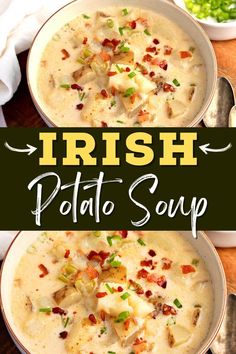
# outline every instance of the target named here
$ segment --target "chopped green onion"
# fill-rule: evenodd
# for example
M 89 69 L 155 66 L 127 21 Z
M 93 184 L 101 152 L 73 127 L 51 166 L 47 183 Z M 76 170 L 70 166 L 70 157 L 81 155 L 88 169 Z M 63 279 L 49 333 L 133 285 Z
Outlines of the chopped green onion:
M 111 245 L 112 247 L 112 241 L 114 240 L 121 241 L 122 239 L 122 237 L 117 235 L 113 235 L 115 236 L 107 236 L 107 241 L 110 247 Z
M 198 266 L 199 262 L 200 262 L 199 259 L 193 259 L 192 261 L 192 265 Z
M 122 124 L 124 124 L 124 122 L 120 120 L 118 120 L 115 122 Z
M 114 291 L 107 282 L 105 285 L 109 292 L 112 294 L 114 293 Z
M 117 268 L 121 266 L 121 262 L 119 261 L 115 261 L 115 260 L 111 262 L 110 261 L 110 265 L 115 268 Z
M 130 298 L 130 294 L 127 292 L 124 293 L 124 294 L 120 296 L 122 300 L 126 300 L 129 296 Z
M 124 71 L 123 68 L 122 68 L 117 64 L 116 63 L 116 67 L 120 74 L 121 73 Z
M 108 259 L 108 263 L 112 263 L 110 262 L 114 261 L 115 257 L 116 257 L 116 253 L 112 253 L 114 254 L 111 254 L 110 258 Z
M 168 318 L 167 325 L 168 326 L 175 325 L 176 324 L 176 320 L 175 317 L 172 316 L 169 320 Z
M 179 81 L 176 79 L 175 80 L 174 78 L 173 83 L 176 87 L 179 87 L 180 85 Z
M 145 29 L 144 32 L 146 35 L 151 36 L 151 34 L 148 29 Z
M 91 56 L 92 54 L 92 52 L 87 48 L 86 47 L 83 51 L 83 54 L 84 58 L 87 58 Z
M 145 242 L 141 239 L 138 239 L 137 242 L 142 246 L 146 246 Z
M 195 47 L 192 47 L 192 45 L 189 49 L 189 51 L 193 53 L 195 51 Z
M 114 26 L 114 21 L 112 19 L 108 19 L 107 21 L 107 25 L 109 28 L 113 28 Z
M 125 7 L 122 11 L 122 15 L 125 16 L 127 16 L 129 13 L 127 9 Z
M 131 87 L 129 88 L 125 91 L 123 95 L 124 97 L 128 97 L 132 96 L 135 92 L 136 91 L 134 87 Z
M 66 275 L 68 275 L 75 274 L 78 270 L 73 264 L 69 263 L 68 263 L 63 267 L 63 271 L 67 272 L 66 273 Z
M 39 312 L 46 313 L 51 313 L 52 309 L 51 307 L 44 307 L 46 308 L 41 308 L 40 307 Z
M 122 37 L 124 33 L 124 27 L 119 27 L 119 32 Z
M 69 84 L 61 84 L 60 87 L 66 89 L 70 89 L 71 85 Z
M 108 351 L 108 354 L 116 354 L 116 352 L 110 351 Z
M 101 336 L 102 334 L 106 334 L 107 332 L 107 326 L 106 328 L 105 326 L 101 328 L 100 332 Z
M 130 312 L 128 311 L 125 311 L 121 312 L 118 316 L 115 321 L 115 323 L 119 323 L 123 322 L 130 316 Z
M 79 93 L 79 97 L 82 102 L 85 97 L 85 92 L 81 93 Z M 99 233 L 99 231 L 94 231 L 94 233 Z M 95 236 L 98 237 L 100 236 Z M 100 233 L 101 233 L 101 232 L 100 231 Z
M 183 307 L 179 300 L 176 298 L 173 302 L 178 309 L 179 307 L 179 309 Z
M 136 75 L 136 73 L 134 72 L 132 72 L 128 74 L 129 78 L 131 78 L 131 79 L 135 77 Z
M 111 107 L 115 106 L 116 104 L 116 100 L 112 100 L 111 103 Z
M 69 322 L 70 318 L 68 316 L 66 319 L 62 317 L 62 323 L 64 328 L 66 328 Z
M 126 53 L 130 51 L 130 48 L 123 45 L 124 46 L 120 46 L 119 49 L 121 53 Z
M 82 15 L 84 19 L 90 19 L 90 17 L 88 15 L 84 14 Z
M 93 235 L 96 237 L 100 237 L 101 235 L 101 231 L 93 231 Z
M 77 61 L 79 61 L 77 62 L 83 65 L 85 64 L 85 60 L 81 57 L 80 58 L 79 57 Z
M 59 280 L 65 283 L 69 283 L 69 279 L 65 276 L 66 275 L 60 274 L 58 278 Z

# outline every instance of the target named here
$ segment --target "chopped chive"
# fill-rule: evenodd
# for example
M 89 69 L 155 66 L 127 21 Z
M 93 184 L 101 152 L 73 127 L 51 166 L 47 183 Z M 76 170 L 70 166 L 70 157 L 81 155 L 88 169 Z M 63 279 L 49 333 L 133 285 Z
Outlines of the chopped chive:
M 122 300 L 126 300 L 129 296 L 130 298 L 130 294 L 127 292 L 124 293 L 124 294 L 120 296 Z
M 70 89 L 71 85 L 69 84 L 61 84 L 60 87 L 66 89 Z
M 116 63 L 116 67 L 120 74 L 121 73 L 124 71 L 123 68 L 122 68 L 117 64 Z
M 107 326 L 106 328 L 105 326 L 101 328 L 100 332 L 101 336 L 102 334 L 106 334 L 107 332 Z
M 110 261 L 110 265 L 115 268 L 117 268 L 121 266 L 121 262 L 119 261 L 115 261 L 115 260 L 111 262 Z
M 77 62 L 83 65 L 85 64 L 85 60 L 81 57 L 79 58 L 78 58 Z
M 114 261 L 115 257 L 116 257 L 116 253 L 112 253 L 114 254 L 111 254 L 110 258 L 108 259 L 108 263 L 112 263 L 110 262 Z
M 173 302 L 178 309 L 179 307 L 179 309 L 183 307 L 179 300 L 176 298 Z
M 199 262 L 200 262 L 199 259 L 193 259 L 192 261 L 192 265 L 198 266 Z
M 85 14 L 82 15 L 84 19 L 90 19 L 90 16 L 89 16 Z
M 125 91 L 123 95 L 124 97 L 128 97 L 132 96 L 135 92 L 136 91 L 134 87 L 131 87 L 129 88 Z
M 123 322 L 130 316 L 130 312 L 128 311 L 125 311 L 121 312 L 118 316 L 115 321 L 115 323 L 119 323 Z
M 144 32 L 146 35 L 151 36 L 151 34 L 148 29 L 145 29 Z
M 85 92 L 81 93 L 79 93 L 79 97 L 82 102 L 85 97 Z M 93 231 L 96 232 L 100 232 L 98 231 Z
M 119 48 L 119 49 L 121 53 L 125 53 L 129 52 L 130 48 L 129 47 L 125 47 L 124 45 L 120 47 Z
M 138 239 L 137 242 L 142 246 L 146 246 L 145 242 L 141 239 Z
M 110 351 L 108 351 L 108 354 L 116 354 L 116 352 Z
M 180 86 L 180 84 L 178 80 L 176 78 L 175 80 L 174 78 L 173 83 L 176 87 Z
M 122 124 L 124 124 L 124 122 L 120 120 L 118 120 L 115 122 Z
M 107 282 L 105 285 L 109 292 L 112 294 L 114 293 L 114 291 Z
M 111 103 L 111 107 L 115 106 L 116 105 L 116 101 L 114 100 L 112 100 Z
M 110 247 L 111 245 L 112 247 L 112 241 L 114 240 L 121 241 L 122 239 L 122 237 L 117 235 L 113 235 L 115 236 L 107 236 L 107 241 Z
M 107 21 L 107 25 L 109 28 L 113 28 L 114 26 L 114 21 L 112 19 L 108 19 Z
M 132 72 L 128 74 L 129 78 L 131 78 L 131 79 L 135 77 L 136 75 L 136 73 L 134 72 Z
M 86 47 L 83 51 L 83 56 L 85 59 L 91 56 L 92 54 L 92 52 L 87 48 Z
M 62 318 L 62 323 L 64 328 L 66 328 L 69 322 L 70 318 L 68 316 L 66 319 Z
M 39 312 L 46 313 L 51 313 L 52 310 L 51 307 L 44 307 L 46 308 L 41 308 L 40 307 Z
M 63 281 L 61 282 L 68 283 L 69 281 L 69 280 L 65 275 L 61 274 L 60 274 L 58 278 L 58 280 Z
M 124 27 L 119 27 L 119 32 L 122 37 L 124 33 Z
M 129 13 L 127 9 L 128 8 L 124 8 L 123 10 L 122 8 L 122 14 L 123 16 L 127 16 Z

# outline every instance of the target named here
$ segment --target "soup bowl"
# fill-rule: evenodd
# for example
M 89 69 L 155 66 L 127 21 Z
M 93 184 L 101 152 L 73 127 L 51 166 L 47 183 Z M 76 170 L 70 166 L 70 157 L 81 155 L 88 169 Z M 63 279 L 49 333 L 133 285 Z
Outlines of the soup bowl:
M 214 50 L 209 39 L 199 24 L 185 11 L 173 4 L 164 0 L 149 0 L 144 2 L 140 0 L 129 0 L 127 5 L 127 1 L 121 0 L 118 7 L 126 6 L 140 8 L 152 11 L 166 17 L 177 25 L 194 40 L 196 45 L 199 49 L 205 65 L 206 73 L 206 87 L 204 100 L 199 111 L 187 126 L 190 127 L 197 125 L 203 117 L 212 100 L 216 86 L 217 74 L 217 65 Z M 34 40 L 28 57 L 27 68 L 27 80 L 31 96 L 38 112 L 47 125 L 53 127 L 57 125 L 45 110 L 38 87 L 38 72 L 41 58 L 50 38 L 65 24 L 72 20 L 80 14 L 95 12 L 109 6 L 114 6 L 113 0 L 77 0 L 67 5 L 54 14 L 42 27 L 39 31 Z
M 198 354 L 202 354 L 206 353 L 217 334 L 222 323 L 225 311 L 227 292 L 226 285 L 226 281 L 223 268 L 219 257 L 214 247 L 211 242 L 203 232 L 198 232 L 198 239 L 194 239 L 191 232 L 186 232 L 181 232 L 184 239 L 186 239 L 196 250 L 204 261 L 208 270 L 212 281 L 214 298 L 213 315 L 209 332 L 203 343 L 199 344 Z M 5 257 L 2 267 L 0 285 L 1 307 L 5 323 L 10 335 L 21 353 L 30 353 L 28 345 L 19 328 L 15 324 L 11 308 L 12 286 L 13 288 L 14 275 L 18 264 L 21 258 L 25 253 L 28 248 L 36 239 L 42 231 L 23 231 L 18 234 L 12 243 Z

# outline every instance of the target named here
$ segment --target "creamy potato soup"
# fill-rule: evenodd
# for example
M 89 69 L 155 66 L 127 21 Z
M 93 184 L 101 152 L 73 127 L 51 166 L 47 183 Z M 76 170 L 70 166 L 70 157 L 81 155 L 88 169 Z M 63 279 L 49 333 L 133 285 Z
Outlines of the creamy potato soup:
M 42 56 L 38 76 L 38 88 L 43 110 L 53 123 L 59 126 L 93 126 L 97 127 L 152 126 L 156 127 L 167 126 L 186 126 L 192 121 L 201 108 L 204 99 L 206 84 L 206 76 L 204 62 L 199 50 L 192 39 L 178 26 L 167 18 L 153 12 L 136 8 L 121 9 L 113 6 L 91 14 L 82 14 L 60 29 L 49 42 Z
M 84 354 L 134 354 L 146 353 L 175 354 L 196 353 L 208 333 L 212 317 L 214 299 L 210 277 L 203 261 L 193 247 L 178 232 L 138 232 L 116 231 L 112 232 L 89 231 L 85 232 L 43 232 L 29 248 L 21 260 L 16 270 L 12 295 L 12 310 L 16 325 L 20 330 L 27 346 L 33 354 L 65 353 Z

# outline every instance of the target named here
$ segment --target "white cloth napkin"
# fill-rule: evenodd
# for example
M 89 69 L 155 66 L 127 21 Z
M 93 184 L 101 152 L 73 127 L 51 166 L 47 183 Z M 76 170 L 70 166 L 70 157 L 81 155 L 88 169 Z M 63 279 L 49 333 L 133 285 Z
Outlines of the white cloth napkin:
M 0 126 L 6 126 L 5 120 L 2 113 L 1 106 L 11 99 L 17 89 L 21 79 L 20 67 L 16 55 L 29 48 L 35 35 L 41 26 L 47 19 L 50 16 L 61 7 L 70 2 L 70 0 L 0 0 Z
M 0 260 L 2 260 L 3 259 L 6 252 L 10 244 L 16 235 L 17 233 L 17 231 L 0 231 Z

